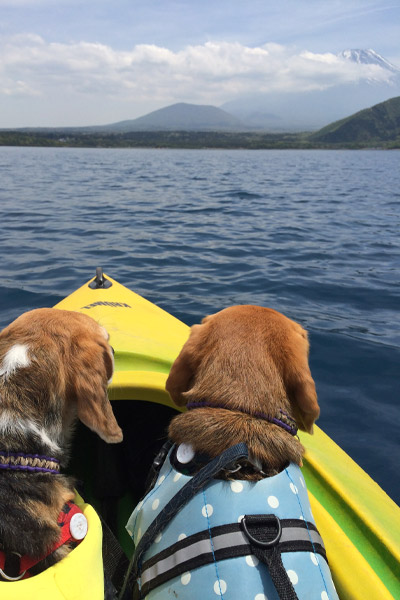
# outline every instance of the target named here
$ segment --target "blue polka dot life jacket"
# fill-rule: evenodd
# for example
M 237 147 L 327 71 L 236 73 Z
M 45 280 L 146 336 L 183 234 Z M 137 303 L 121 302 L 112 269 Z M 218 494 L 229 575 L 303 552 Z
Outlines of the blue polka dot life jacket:
M 338 600 L 328 565 L 324 557 L 323 543 L 316 529 L 303 476 L 298 465 L 292 464 L 275 476 L 255 482 L 240 480 L 231 481 L 212 479 L 181 508 L 158 534 L 140 562 L 137 575 L 136 597 L 151 600 L 166 600 L 170 598 L 185 600 L 277 600 L 281 597 L 303 600 Z M 282 526 L 280 543 L 285 547 L 284 538 L 290 539 L 292 531 L 296 530 L 305 541 L 297 541 L 298 549 L 290 552 L 290 541 L 286 542 L 286 548 L 280 555 L 284 573 L 294 591 L 292 595 L 279 594 L 266 565 L 253 553 L 243 532 L 244 515 L 263 515 Z M 187 484 L 191 477 L 180 472 L 178 461 L 170 459 L 177 450 L 172 448 L 166 457 L 153 487 L 136 507 L 127 523 L 127 529 L 137 547 L 142 537 L 166 505 Z

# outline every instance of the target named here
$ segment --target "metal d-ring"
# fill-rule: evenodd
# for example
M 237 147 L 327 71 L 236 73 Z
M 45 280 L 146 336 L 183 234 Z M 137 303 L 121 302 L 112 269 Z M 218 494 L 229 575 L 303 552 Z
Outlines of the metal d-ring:
M 271 514 L 269 515 L 246 515 L 242 518 L 241 523 L 243 527 L 245 533 L 249 540 L 255 545 L 259 547 L 266 548 L 272 547 L 276 545 L 279 541 L 281 537 L 282 532 L 282 528 L 280 520 L 276 515 Z M 277 534 L 275 538 L 271 540 L 267 541 L 259 540 L 252 535 L 249 531 L 247 521 L 250 526 L 250 521 L 254 521 L 252 523 L 261 527 L 261 523 L 264 523 L 270 520 L 275 521 L 277 529 Z
M 244 466 L 239 463 L 233 463 L 233 464 L 223 469 L 224 472 L 230 475 L 234 473 L 236 473 Z M 230 467 L 232 468 L 229 468 Z
M 26 570 L 24 571 L 19 575 L 15 577 L 14 577 L 7 575 L 0 567 L 0 576 L 7 580 L 8 581 L 18 581 L 22 579 L 25 575 L 26 574 Z M 19 553 L 15 552 L 11 552 L 11 554 L 13 554 L 21 558 L 21 556 Z

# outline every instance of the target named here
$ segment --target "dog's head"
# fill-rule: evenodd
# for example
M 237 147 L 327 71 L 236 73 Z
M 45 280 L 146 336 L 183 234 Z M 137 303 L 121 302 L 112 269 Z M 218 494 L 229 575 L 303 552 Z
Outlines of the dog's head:
M 232 306 L 202 320 L 202 325 L 193 325 L 189 338 L 172 366 L 166 385 L 166 389 L 177 406 L 183 406 L 190 400 L 212 400 L 233 409 L 243 407 L 268 413 L 280 407 L 283 399 L 289 400 L 292 413 L 301 429 L 312 433 L 314 421 L 320 416 L 315 386 L 308 363 L 309 346 L 307 333 L 300 325 L 274 310 L 256 306 Z
M 34 423 L 49 421 L 51 414 L 61 419 L 63 435 L 68 435 L 68 431 L 76 416 L 108 443 L 116 443 L 122 441 L 122 432 L 115 419 L 107 393 L 107 385 L 113 374 L 114 363 L 112 350 L 108 342 L 109 336 L 105 329 L 90 317 L 77 312 L 44 308 L 24 313 L 0 333 L 0 383 L 1 407 L 5 421 L 18 415 Z

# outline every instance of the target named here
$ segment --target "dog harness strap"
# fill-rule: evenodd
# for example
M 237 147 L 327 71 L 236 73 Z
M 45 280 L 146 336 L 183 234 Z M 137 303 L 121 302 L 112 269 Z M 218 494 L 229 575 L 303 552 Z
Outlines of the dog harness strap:
M 283 565 L 279 545 L 282 535 L 282 524 L 280 519 L 275 515 L 246 515 L 243 519 L 243 527 L 250 542 L 252 552 L 260 561 L 266 565 L 280 600 L 298 600 L 298 597 Z
M 76 546 L 86 536 L 87 528 L 87 520 L 80 508 L 73 502 L 69 500 L 63 507 L 58 517 L 57 522 L 60 528 L 60 537 L 57 543 L 46 556 L 36 559 L 26 555 L 21 557 L 12 553 L 5 553 L 0 550 L 0 576 L 7 580 L 13 581 L 27 578 L 38 573 L 43 562 L 46 559 L 58 549 L 66 543 L 70 543 Z
M 270 576 L 275 587 L 280 600 L 298 600 L 298 597 L 291 582 L 287 572 L 284 567 L 282 561 L 281 554 L 278 547 L 275 547 L 267 550 L 253 547 L 253 553 L 260 561 L 267 565 Z
M 134 571 L 137 574 L 140 570 L 140 564 L 142 556 L 149 548 L 156 537 L 179 511 L 203 486 L 222 470 L 230 466 L 242 458 L 248 458 L 248 450 L 246 444 L 240 443 L 225 451 L 200 470 L 182 489 L 171 499 L 150 525 L 137 546 L 133 557 Z
M 145 483 L 146 495 L 150 492 L 153 488 L 159 475 L 159 473 L 169 452 L 174 444 L 173 444 L 172 440 L 167 440 L 153 461 L 152 465 Z
M 241 522 L 219 526 L 196 533 L 172 545 L 149 559 L 142 565 L 140 594 L 136 597 L 143 597 L 151 591 L 171 579 L 201 566 L 217 561 L 255 554 L 267 567 L 281 600 L 296 600 L 297 596 L 282 563 L 281 553 L 290 552 L 317 552 L 326 559 L 325 549 L 320 535 L 312 523 L 294 519 L 279 519 L 274 515 L 246 515 Z
M 25 577 L 25 572 L 20 570 L 20 555 L 13 552 L 5 554 L 2 550 L 0 553 L 0 580 L 5 581 L 18 581 Z

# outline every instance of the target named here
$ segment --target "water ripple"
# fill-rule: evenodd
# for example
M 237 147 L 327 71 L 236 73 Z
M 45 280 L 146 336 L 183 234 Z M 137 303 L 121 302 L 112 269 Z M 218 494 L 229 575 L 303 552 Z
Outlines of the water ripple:
M 238 302 L 273 306 L 308 327 L 311 340 L 311 362 L 322 408 L 321 425 L 337 440 L 394 496 L 400 497 L 400 482 L 393 474 L 399 439 L 392 423 L 400 421 L 398 365 L 400 357 L 399 310 L 400 222 L 400 171 L 398 167 L 399 152 L 230 151 L 83 150 L 34 148 L 0 148 L 1 189 L 0 194 L 1 233 L 1 325 L 7 324 L 21 312 L 39 306 L 51 306 L 92 275 L 96 266 L 101 264 L 106 272 L 188 323 L 198 322 L 204 315 Z M 383 442 L 393 461 L 379 452 L 371 453 L 371 447 L 382 448 Z M 357 420 L 345 418 L 348 413 L 357 415 Z

